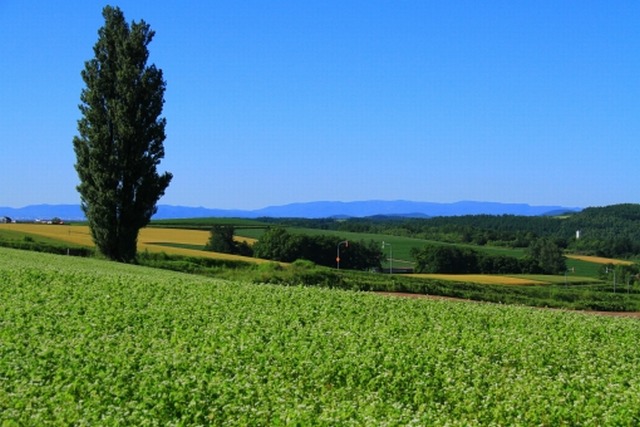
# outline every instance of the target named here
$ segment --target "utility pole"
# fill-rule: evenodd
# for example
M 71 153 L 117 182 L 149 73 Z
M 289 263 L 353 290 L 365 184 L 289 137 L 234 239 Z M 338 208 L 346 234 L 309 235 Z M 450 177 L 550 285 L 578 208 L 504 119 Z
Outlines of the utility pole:
M 346 249 L 347 247 L 348 249 L 348 240 L 344 240 L 344 241 L 339 242 L 337 246 L 337 255 L 336 257 L 337 269 L 340 269 L 340 246 L 344 244 Z
M 571 267 L 573 268 L 567 269 L 565 270 L 564 277 L 564 283 L 566 287 L 567 285 L 567 274 L 569 271 L 574 272 L 575 272 L 575 267 Z
M 384 240 L 382 243 L 382 248 L 384 251 L 385 245 L 388 246 L 389 246 L 390 250 L 389 260 L 390 264 L 389 270 L 389 274 L 392 274 L 393 272 L 393 266 L 392 268 L 393 263 L 392 252 L 392 246 L 390 243 L 386 243 Z
M 616 293 L 616 271 L 615 267 L 614 267 L 610 269 L 607 266 L 606 271 L 607 275 L 608 273 L 613 272 L 614 277 L 613 282 L 613 292 Z

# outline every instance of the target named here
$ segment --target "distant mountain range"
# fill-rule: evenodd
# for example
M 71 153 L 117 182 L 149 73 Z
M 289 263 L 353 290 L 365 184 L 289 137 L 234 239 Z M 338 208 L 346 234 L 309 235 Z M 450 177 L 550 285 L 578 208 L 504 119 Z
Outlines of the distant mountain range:
M 253 210 L 231 210 L 165 205 L 158 205 L 158 211 L 152 219 L 169 219 L 215 217 L 257 218 L 262 217 L 290 217 L 313 218 L 342 217 L 364 217 L 377 215 L 411 217 L 456 216 L 481 214 L 496 215 L 514 215 L 535 216 L 552 215 L 580 211 L 582 208 L 555 206 L 534 206 L 523 204 L 465 201 L 450 203 L 417 202 L 400 200 L 396 201 L 372 201 L 336 202 L 326 201 L 302 203 L 296 203 Z M 56 217 L 66 220 L 83 220 L 85 217 L 79 205 L 51 205 L 41 204 L 18 208 L 0 207 L 0 217 L 6 216 L 16 220 L 50 219 Z

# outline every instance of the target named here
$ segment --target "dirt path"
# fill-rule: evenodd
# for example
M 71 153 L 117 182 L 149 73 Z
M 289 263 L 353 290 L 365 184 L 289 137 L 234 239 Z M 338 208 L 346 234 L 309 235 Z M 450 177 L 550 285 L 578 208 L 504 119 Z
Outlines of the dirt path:
M 441 300 L 462 302 L 475 303 L 490 303 L 492 302 L 479 301 L 453 297 L 433 295 L 417 294 L 398 292 L 385 292 L 379 291 L 374 293 L 393 297 L 408 298 L 421 298 L 435 300 Z M 617 312 L 603 311 L 581 310 L 575 310 L 552 308 L 532 307 L 533 308 L 537 308 L 549 310 L 568 311 L 587 314 L 608 316 L 617 317 L 626 317 L 640 319 L 640 312 Z

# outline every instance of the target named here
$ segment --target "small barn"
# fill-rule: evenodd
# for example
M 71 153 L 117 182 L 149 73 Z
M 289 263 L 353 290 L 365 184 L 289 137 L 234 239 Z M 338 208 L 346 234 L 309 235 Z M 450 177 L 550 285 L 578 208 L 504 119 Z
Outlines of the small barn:
M 10 217 L 4 216 L 0 216 L 0 223 L 12 223 L 12 219 Z

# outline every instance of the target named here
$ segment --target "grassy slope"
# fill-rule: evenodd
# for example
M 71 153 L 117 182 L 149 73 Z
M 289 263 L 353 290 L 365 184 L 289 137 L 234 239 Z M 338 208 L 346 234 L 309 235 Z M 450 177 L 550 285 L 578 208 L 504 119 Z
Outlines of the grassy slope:
M 151 227 L 169 227 L 188 228 L 201 229 L 207 231 L 214 225 L 231 225 L 238 228 L 259 229 L 263 229 L 269 225 L 269 224 L 256 220 L 250 219 L 228 218 L 192 218 L 190 219 L 175 219 L 153 220 L 150 224 Z
M 0 227 L 0 239 L 11 241 L 22 241 L 29 240 L 35 242 L 47 244 L 60 244 L 61 240 L 56 237 L 48 237 L 39 232 L 44 229 L 33 228 L 33 230 L 23 231 L 12 226 L 13 225 L 2 224 Z
M 325 289 L 241 284 L 100 261 L 0 249 L 0 343 L 0 420 L 3 425 L 196 425 L 636 425 L 640 417 L 640 331 L 637 320 L 594 316 L 499 305 L 401 299 Z

